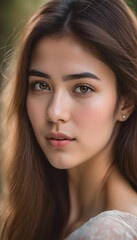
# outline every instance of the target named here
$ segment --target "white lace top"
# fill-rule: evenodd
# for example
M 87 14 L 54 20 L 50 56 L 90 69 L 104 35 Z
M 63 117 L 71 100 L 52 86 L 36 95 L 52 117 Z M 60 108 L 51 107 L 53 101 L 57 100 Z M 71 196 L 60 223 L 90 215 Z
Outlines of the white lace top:
M 106 211 L 101 213 L 95 217 L 91 218 L 90 220 L 85 223 L 79 228 L 73 232 L 67 237 L 66 236 L 65 240 L 137 240 L 137 217 L 129 213 L 122 212 L 115 210 L 111 211 Z

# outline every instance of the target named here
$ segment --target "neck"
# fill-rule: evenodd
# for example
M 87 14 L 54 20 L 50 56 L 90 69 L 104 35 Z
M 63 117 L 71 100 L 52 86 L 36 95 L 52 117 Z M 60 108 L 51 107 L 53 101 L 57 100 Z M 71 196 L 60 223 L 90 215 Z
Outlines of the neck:
M 69 225 L 73 225 L 74 227 L 75 222 L 79 221 L 84 222 L 90 218 L 96 215 L 105 209 L 105 192 L 104 185 L 112 169 L 111 167 L 112 165 L 112 161 L 110 161 L 110 154 L 106 153 L 102 154 L 101 153 L 101 157 L 97 157 L 93 159 L 87 161 L 81 165 L 78 166 L 72 169 L 68 170 L 69 187 L 70 195 L 70 204 L 71 208 L 69 221 Z

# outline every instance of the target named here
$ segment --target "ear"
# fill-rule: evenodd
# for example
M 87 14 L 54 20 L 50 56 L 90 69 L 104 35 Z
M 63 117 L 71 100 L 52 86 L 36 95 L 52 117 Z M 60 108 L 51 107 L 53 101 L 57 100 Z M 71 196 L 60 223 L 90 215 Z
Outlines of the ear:
M 135 106 L 135 104 L 130 100 L 126 98 L 121 98 L 120 102 L 119 107 L 117 118 L 118 121 L 123 122 L 127 120 L 134 110 Z

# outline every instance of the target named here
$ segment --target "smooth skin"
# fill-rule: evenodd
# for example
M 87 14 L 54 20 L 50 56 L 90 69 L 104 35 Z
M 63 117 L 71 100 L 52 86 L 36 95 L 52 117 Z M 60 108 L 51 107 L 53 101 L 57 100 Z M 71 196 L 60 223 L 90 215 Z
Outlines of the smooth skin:
M 116 167 L 110 168 L 113 158 L 112 149 L 114 140 L 117 134 L 120 124 L 128 118 L 133 111 L 134 105 L 127 100 L 122 98 L 118 104 L 116 81 L 116 77 L 113 71 L 102 61 L 94 54 L 81 42 L 75 36 L 67 36 L 62 38 L 52 37 L 43 37 L 37 44 L 32 55 L 28 80 L 29 87 L 27 99 L 27 112 L 37 140 L 40 146 L 48 160 L 54 167 L 61 169 L 67 169 L 68 173 L 71 207 L 69 220 L 65 229 L 66 235 L 81 225 L 90 218 L 103 211 L 115 209 L 132 213 L 137 215 L 137 195 L 120 173 Z M 47 134 L 52 132 L 57 133 L 57 132 L 66 134 L 75 140 L 63 147 L 54 147 L 50 145 L 46 138 Z M 121 117 L 125 115 L 125 120 Z

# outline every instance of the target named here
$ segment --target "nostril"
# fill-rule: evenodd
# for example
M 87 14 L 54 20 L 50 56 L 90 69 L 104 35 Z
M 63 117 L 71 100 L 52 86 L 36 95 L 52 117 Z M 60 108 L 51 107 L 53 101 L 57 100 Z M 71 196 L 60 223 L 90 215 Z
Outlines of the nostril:
M 68 121 L 70 117 L 69 116 L 69 112 L 62 109 L 63 110 L 59 111 L 56 109 L 56 110 L 52 108 L 47 110 L 47 115 L 46 113 L 47 117 L 47 120 L 50 122 L 64 122 Z

